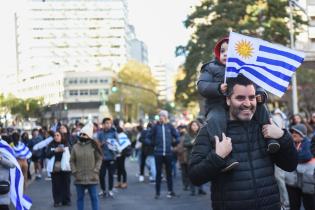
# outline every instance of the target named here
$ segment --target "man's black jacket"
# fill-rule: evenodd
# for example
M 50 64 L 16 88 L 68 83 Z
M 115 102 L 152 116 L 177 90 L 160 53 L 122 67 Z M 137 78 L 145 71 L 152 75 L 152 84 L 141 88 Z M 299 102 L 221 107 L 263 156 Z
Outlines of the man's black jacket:
M 214 147 L 214 140 L 211 129 L 211 121 L 204 127 L 203 127 L 198 135 L 191 155 L 190 164 L 190 178 L 193 184 L 198 185 L 211 181 L 211 193 L 212 205 L 214 210 L 280 210 L 280 200 L 278 188 L 274 175 L 274 164 L 286 171 L 294 171 L 297 165 L 297 154 L 291 135 L 286 131 L 279 141 L 281 148 L 276 154 L 271 155 L 266 152 L 266 141 L 262 134 L 261 128 L 258 123 L 252 120 L 251 122 L 228 121 L 227 136 L 232 139 L 232 154 L 233 158 L 240 162 L 239 167 L 228 172 L 224 173 L 220 172 L 225 166 L 225 160 L 215 154 Z

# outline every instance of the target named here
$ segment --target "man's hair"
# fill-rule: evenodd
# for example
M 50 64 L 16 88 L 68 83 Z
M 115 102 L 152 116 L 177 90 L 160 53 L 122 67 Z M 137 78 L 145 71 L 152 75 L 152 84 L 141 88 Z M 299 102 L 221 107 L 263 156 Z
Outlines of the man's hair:
M 235 85 L 241 85 L 243 86 L 254 85 L 254 83 L 243 75 L 241 74 L 240 73 L 237 77 L 233 78 L 229 78 L 227 81 L 228 88 L 227 95 L 228 97 L 232 95 L 233 93 L 233 89 Z
M 105 118 L 102 120 L 102 124 L 105 124 L 105 122 L 110 121 L 111 121 L 111 118 Z

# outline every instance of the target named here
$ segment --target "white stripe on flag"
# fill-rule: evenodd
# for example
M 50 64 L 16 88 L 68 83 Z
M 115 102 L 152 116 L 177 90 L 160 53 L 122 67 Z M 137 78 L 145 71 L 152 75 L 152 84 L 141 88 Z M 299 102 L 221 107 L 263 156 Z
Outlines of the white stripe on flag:
M 245 71 L 241 73 L 243 74 L 243 75 L 252 81 L 256 84 L 261 87 L 264 87 L 264 89 L 270 92 L 271 92 L 279 97 L 280 97 L 285 93 L 278 90 L 279 89 L 274 88 L 263 81 L 262 80 L 258 80 L 257 77 L 256 77 L 249 73 Z
M 291 59 L 287 59 L 287 58 L 280 55 L 270 53 L 261 51 L 259 51 L 259 56 L 261 57 L 270 58 L 274 60 L 284 61 L 289 64 L 293 66 L 297 67 L 301 65 L 302 64 L 296 61 Z M 289 71 L 288 69 L 287 71 Z
M 229 63 L 229 67 L 236 67 L 234 68 L 239 69 L 243 67 L 247 67 L 252 69 L 267 77 L 280 85 L 283 86 L 287 87 L 289 84 L 290 83 L 286 81 L 281 79 L 281 78 L 275 76 L 271 74 L 265 70 L 259 67 L 251 66 L 252 65 L 247 65 L 239 66 L 239 65 L 235 63 L 231 63 L 230 65 Z M 244 73 L 242 72 L 247 70 L 241 70 L 240 73 Z

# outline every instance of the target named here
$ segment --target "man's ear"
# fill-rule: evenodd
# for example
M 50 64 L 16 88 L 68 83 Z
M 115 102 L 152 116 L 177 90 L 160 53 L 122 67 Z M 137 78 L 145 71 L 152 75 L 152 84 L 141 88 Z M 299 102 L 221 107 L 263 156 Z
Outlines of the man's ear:
M 230 97 L 226 97 L 226 103 L 229 107 L 231 103 Z

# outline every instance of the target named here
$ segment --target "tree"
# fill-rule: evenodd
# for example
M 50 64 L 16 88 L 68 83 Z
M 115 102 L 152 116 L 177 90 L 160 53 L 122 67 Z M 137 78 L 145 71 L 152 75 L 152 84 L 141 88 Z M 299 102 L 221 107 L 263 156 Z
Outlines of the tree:
M 221 37 L 227 35 L 230 30 L 240 33 L 261 38 L 265 40 L 277 43 L 284 45 L 288 45 L 290 38 L 288 24 L 289 19 L 288 9 L 288 0 L 240 0 L 236 1 L 226 0 L 203 0 L 200 5 L 196 6 L 194 12 L 190 14 L 184 22 L 185 27 L 194 29 L 194 32 L 186 46 L 179 46 L 176 50 L 176 55 L 186 55 L 186 59 L 184 64 L 185 74 L 184 79 L 177 81 L 176 100 L 183 102 L 187 105 L 190 101 L 199 99 L 196 88 L 197 73 L 201 64 L 209 61 L 212 56 L 212 50 L 216 41 Z M 293 16 L 294 20 L 295 36 L 299 33 L 304 22 L 298 12 L 295 10 Z
M 116 82 L 117 87 L 116 91 L 110 94 L 108 102 L 109 108 L 114 114 L 114 104 L 122 104 L 124 110 L 128 110 L 128 113 L 124 113 L 126 119 L 136 119 L 138 114 L 138 110 L 143 110 L 145 113 L 154 114 L 158 105 L 156 90 L 157 83 L 151 74 L 150 68 L 147 66 L 136 61 L 128 61 L 121 69 L 118 75 L 118 82 Z
M 42 98 L 38 99 L 34 99 L 32 98 L 24 100 L 16 97 L 14 95 L 10 94 L 6 97 L 0 94 L 0 99 L 1 113 L 5 115 L 9 113 L 16 115 L 23 118 L 27 118 L 32 117 L 36 118 L 37 117 L 41 117 L 41 115 L 43 100 Z

